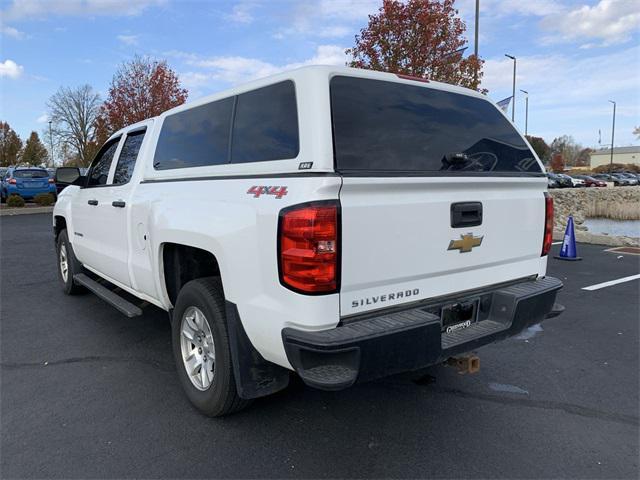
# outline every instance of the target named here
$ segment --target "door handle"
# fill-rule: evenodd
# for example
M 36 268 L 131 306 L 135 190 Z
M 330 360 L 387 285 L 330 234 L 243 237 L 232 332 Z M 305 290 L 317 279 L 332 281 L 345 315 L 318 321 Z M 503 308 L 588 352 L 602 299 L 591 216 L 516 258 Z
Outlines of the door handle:
M 90 200 L 89 199 L 87 203 L 90 205 L 95 206 L 99 205 L 98 204 L 98 201 L 94 199 Z
M 124 201 L 113 201 L 112 204 L 113 207 L 122 208 L 124 208 L 126 204 Z
M 482 224 L 483 214 L 482 202 L 459 202 L 451 204 L 451 228 L 458 228 L 478 226 Z

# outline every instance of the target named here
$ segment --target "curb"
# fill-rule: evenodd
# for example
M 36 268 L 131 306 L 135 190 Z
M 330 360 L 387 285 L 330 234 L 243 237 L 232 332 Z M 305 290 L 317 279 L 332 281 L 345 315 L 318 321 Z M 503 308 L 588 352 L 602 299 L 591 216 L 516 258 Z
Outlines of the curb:
M 3 207 L 0 210 L 0 216 L 13 216 L 20 215 L 37 214 L 52 213 L 54 208 L 53 206 L 49 206 L 45 207 L 21 207 L 17 208 Z

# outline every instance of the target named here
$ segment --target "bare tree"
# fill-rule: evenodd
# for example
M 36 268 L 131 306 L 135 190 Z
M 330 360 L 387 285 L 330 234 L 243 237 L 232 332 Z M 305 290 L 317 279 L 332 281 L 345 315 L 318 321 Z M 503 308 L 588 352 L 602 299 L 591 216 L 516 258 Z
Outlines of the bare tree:
M 61 146 L 66 145 L 75 155 L 80 166 L 88 166 L 96 149 L 95 148 L 96 121 L 98 117 L 101 101 L 99 96 L 89 84 L 75 88 L 61 87 L 49 100 L 47 104 L 51 121 L 56 144 Z

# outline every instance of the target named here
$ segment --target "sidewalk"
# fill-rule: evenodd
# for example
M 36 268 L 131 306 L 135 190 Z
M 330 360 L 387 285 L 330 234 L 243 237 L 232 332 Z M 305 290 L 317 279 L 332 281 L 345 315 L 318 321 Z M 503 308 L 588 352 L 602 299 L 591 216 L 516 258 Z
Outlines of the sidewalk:
M 53 206 L 47 206 L 27 205 L 23 207 L 8 207 L 3 204 L 0 208 L 0 216 L 9 216 L 31 214 L 36 214 L 49 213 L 49 214 L 53 212 Z

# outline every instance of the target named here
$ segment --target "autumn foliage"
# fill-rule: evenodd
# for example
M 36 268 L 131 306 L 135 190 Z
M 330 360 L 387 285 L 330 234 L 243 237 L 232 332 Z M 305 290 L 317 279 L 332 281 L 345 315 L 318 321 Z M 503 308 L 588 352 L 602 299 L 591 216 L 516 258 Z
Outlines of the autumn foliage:
M 102 124 L 100 128 L 106 134 L 110 134 L 123 127 L 158 115 L 167 110 L 184 103 L 188 95 L 188 91 L 181 87 L 178 77 L 165 61 L 152 60 L 146 57 L 137 56 L 132 60 L 125 63 L 120 67 L 112 79 L 107 98 L 101 109 Z
M 348 65 L 352 67 L 397 73 L 421 77 L 478 90 L 482 76 L 482 66 L 484 61 L 472 55 L 465 58 L 460 50 L 465 46 L 466 40 L 464 36 L 466 28 L 453 5 L 455 0 L 410 0 L 403 2 L 396 0 L 384 0 L 378 14 L 370 15 L 368 26 L 362 29 L 355 39 L 355 46 L 345 52 L 353 57 Z
M 563 156 L 561 153 L 554 153 L 551 159 L 550 166 L 550 168 L 553 172 L 558 173 L 562 173 L 564 170 L 565 164 Z

